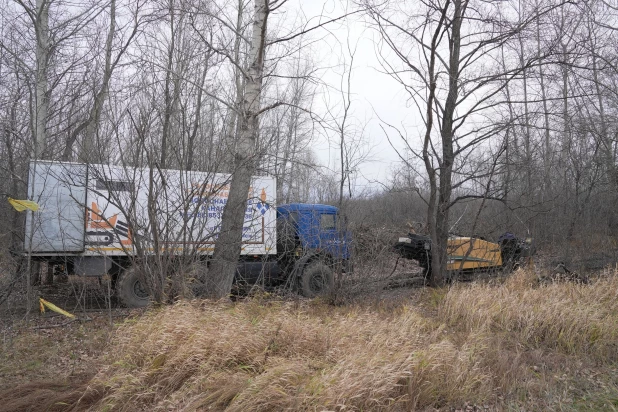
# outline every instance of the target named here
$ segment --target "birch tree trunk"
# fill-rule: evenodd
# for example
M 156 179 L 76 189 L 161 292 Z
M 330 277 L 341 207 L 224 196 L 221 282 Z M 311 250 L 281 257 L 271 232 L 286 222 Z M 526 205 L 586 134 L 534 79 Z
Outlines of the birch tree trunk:
M 223 171 L 228 172 L 233 172 L 228 168 L 234 163 L 233 154 L 237 152 L 236 139 L 239 127 L 237 125 L 238 111 L 242 103 L 244 88 L 241 71 L 238 69 L 242 64 L 240 57 L 240 52 L 242 36 L 241 36 L 243 20 L 243 15 L 245 6 L 243 0 L 239 0 L 237 5 L 238 9 L 235 29 L 234 52 L 234 61 L 238 64 L 234 68 L 234 82 L 236 94 L 233 109 L 229 111 L 229 116 L 226 123 L 226 132 L 224 146 L 223 161 L 221 162 Z
M 208 297 L 217 299 L 225 297 L 230 293 L 241 248 L 244 218 L 251 178 L 257 164 L 255 154 L 259 125 L 260 100 L 262 88 L 267 22 L 269 11 L 269 0 L 256 0 L 249 57 L 250 65 L 245 76 L 245 86 L 239 114 L 240 130 L 234 155 L 234 168 L 227 202 L 223 212 L 220 233 L 215 244 L 212 264 L 209 273 Z
M 101 88 L 94 98 L 94 102 L 88 120 L 84 123 L 85 130 L 80 160 L 90 163 L 101 160 L 93 153 L 95 149 L 95 142 L 99 127 L 100 119 L 103 107 L 108 95 L 111 78 L 115 65 L 112 61 L 112 50 L 115 31 L 116 1 L 111 0 L 110 5 L 110 26 L 106 40 L 105 51 L 105 66 Z
M 40 158 L 46 150 L 47 123 L 47 119 L 49 108 L 48 83 L 47 77 L 49 57 L 49 10 L 50 2 L 47 0 L 36 0 L 36 19 L 35 23 L 36 41 L 36 74 L 34 134 L 35 138 L 33 154 L 33 158 Z
M 177 21 L 175 2 L 171 0 L 168 5 L 169 16 L 170 20 L 170 42 L 167 52 L 167 61 L 164 96 L 164 109 L 162 130 L 160 166 L 163 170 L 168 167 L 167 159 L 168 161 L 169 144 L 176 141 L 172 125 L 174 117 L 178 109 L 178 103 L 180 98 L 181 80 L 180 74 L 178 73 L 181 69 L 179 64 L 175 64 L 174 60 L 176 49 L 176 40 L 180 42 L 182 38 L 183 20 L 183 15 L 179 16 Z

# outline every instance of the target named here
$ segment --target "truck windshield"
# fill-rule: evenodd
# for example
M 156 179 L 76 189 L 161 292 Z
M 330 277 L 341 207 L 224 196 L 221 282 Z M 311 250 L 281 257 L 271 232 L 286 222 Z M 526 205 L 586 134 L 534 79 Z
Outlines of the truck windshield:
M 320 217 L 320 229 L 323 230 L 334 230 L 336 229 L 335 220 L 335 215 L 333 214 L 322 214 Z

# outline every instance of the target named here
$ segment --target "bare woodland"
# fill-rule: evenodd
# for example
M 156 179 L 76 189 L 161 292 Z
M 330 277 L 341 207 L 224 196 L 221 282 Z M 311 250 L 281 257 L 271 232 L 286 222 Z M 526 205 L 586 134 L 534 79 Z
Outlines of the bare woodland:
M 443 283 L 447 237 L 452 231 L 494 238 L 506 230 L 535 238 L 539 247 L 568 255 L 579 249 L 613 249 L 618 238 L 618 20 L 618 4 L 609 0 L 579 2 L 524 0 L 517 1 L 421 0 L 416 2 L 360 0 L 334 8 L 340 12 L 307 19 L 297 4 L 284 0 L 227 1 L 205 0 L 123 1 L 0 0 L 0 192 L 5 197 L 27 199 L 28 161 L 38 159 L 232 174 L 230 196 L 209 274 L 213 277 L 206 295 L 217 298 L 229 294 L 240 249 L 243 210 L 252 174 L 276 176 L 278 202 L 326 203 L 340 206 L 350 227 L 362 240 L 374 237 L 386 247 L 377 231 L 394 228 L 403 234 L 408 221 L 431 236 L 433 243 L 433 283 Z M 420 126 L 414 130 L 382 120 L 376 106 L 374 134 L 397 151 L 399 161 L 380 167 L 392 170 L 389 180 L 360 185 L 357 170 L 370 165 L 364 126 L 351 115 L 354 102 L 363 91 L 352 89 L 357 40 L 333 36 L 331 29 L 345 27 L 352 20 L 373 34 L 377 75 L 399 83 L 409 111 Z M 23 251 L 24 218 L 4 200 L 0 204 L 1 258 L 11 260 L 9 251 Z M 326 36 L 340 42 L 342 53 L 339 84 L 325 84 L 316 51 Z M 328 136 L 337 162 L 322 164 L 314 150 L 323 136 Z M 356 254 L 371 253 L 368 241 L 357 246 Z M 335 98 L 324 104 L 323 93 L 327 88 Z
M 618 47 L 618 1 L 612 0 L 113 0 L 0 0 L 0 400 L 0 411 L 42 410 L 387 411 L 615 410 L 618 403 Z M 306 248 L 301 242 L 301 212 L 314 226 L 333 236 Z M 479 238 L 495 258 L 490 265 L 462 268 Z M 52 199 L 36 211 L 16 211 L 8 200 L 35 200 L 35 189 Z M 515 249 L 493 242 L 506 232 Z M 41 248 L 33 252 L 35 219 Z M 251 267 L 257 283 L 246 282 Z M 62 249 L 45 248 L 60 239 Z

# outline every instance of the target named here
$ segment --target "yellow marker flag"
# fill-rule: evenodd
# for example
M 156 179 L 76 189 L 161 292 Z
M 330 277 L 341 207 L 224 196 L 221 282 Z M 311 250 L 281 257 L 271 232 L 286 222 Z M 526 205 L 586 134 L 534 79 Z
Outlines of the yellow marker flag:
M 20 212 L 24 211 L 28 209 L 33 211 L 37 211 L 39 209 L 39 205 L 36 202 L 28 200 L 17 200 L 9 197 L 8 200 L 11 205 L 18 211 Z
M 42 298 L 40 298 L 40 304 L 41 312 L 44 313 L 45 311 L 45 307 L 49 308 L 51 310 L 66 316 L 70 318 L 75 318 L 75 315 L 72 314 L 66 311 L 47 301 Z

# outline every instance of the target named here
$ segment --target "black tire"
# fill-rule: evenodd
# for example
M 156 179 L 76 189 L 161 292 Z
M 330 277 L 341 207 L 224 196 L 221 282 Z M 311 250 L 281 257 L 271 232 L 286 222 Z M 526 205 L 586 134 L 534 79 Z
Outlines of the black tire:
M 139 277 L 135 268 L 131 266 L 122 270 L 116 283 L 116 294 L 123 306 L 135 308 L 146 307 L 150 302 L 150 297 L 146 289 L 141 283 Z
M 300 287 L 302 295 L 309 298 L 313 298 L 319 296 L 323 296 L 331 293 L 334 287 L 334 276 L 332 268 L 323 262 L 321 261 L 315 261 L 308 264 L 303 271 L 300 281 Z

